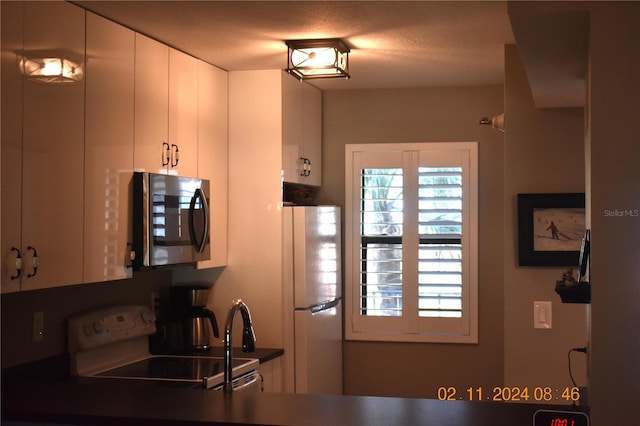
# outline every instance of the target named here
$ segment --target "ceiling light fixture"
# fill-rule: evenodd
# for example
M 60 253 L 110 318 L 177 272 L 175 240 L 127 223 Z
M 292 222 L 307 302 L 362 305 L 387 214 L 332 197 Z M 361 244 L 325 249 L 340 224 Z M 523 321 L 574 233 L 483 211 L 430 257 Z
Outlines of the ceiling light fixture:
M 33 59 L 22 56 L 20 63 L 20 70 L 27 78 L 44 83 L 74 83 L 82 80 L 83 76 L 83 68 L 82 64 L 78 64 L 68 59 L 54 57 Z
M 329 78 L 350 78 L 349 69 L 349 56 L 350 48 L 340 39 L 324 39 L 296 40 L 286 41 L 288 48 L 288 65 L 286 71 L 300 80 L 306 79 Z

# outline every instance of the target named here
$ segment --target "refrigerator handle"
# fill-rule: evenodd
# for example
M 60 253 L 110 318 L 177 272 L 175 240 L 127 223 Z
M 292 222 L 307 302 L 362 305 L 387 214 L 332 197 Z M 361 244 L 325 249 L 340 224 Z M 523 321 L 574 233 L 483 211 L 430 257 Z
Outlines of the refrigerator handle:
M 309 310 L 311 314 L 315 314 L 319 312 L 331 309 L 337 306 L 340 302 L 340 298 L 338 298 L 333 300 L 317 304 L 310 307 Z

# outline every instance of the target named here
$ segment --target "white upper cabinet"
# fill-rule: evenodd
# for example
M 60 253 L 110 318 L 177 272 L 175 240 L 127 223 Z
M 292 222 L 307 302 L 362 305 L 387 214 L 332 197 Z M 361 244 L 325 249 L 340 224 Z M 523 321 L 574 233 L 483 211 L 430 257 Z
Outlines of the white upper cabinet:
M 316 186 L 321 186 L 322 167 L 322 93 L 319 89 L 307 84 L 303 84 L 303 104 L 302 157 L 307 159 L 310 163 L 308 173 L 304 173 L 299 182 Z
M 138 171 L 189 176 L 196 176 L 197 170 L 198 89 L 197 59 L 140 34 L 135 34 L 135 136 L 134 167 Z
M 304 164 L 302 135 L 303 133 L 303 108 L 304 108 L 302 83 L 286 73 L 282 73 L 281 77 L 282 81 L 282 155 L 283 178 L 285 182 L 298 183 L 302 178 Z
M 317 186 L 321 186 L 321 90 L 297 80 L 283 71 L 282 76 L 282 110 L 283 118 L 282 157 L 284 177 L 285 182 L 305 184 Z
M 228 182 L 227 178 L 228 170 L 228 73 L 206 63 L 199 61 L 198 66 L 198 177 L 210 181 L 209 203 L 211 212 L 210 225 L 211 260 L 198 263 L 198 268 L 207 268 L 227 265 L 227 206 Z
M 135 34 L 135 114 L 134 137 L 134 167 L 136 171 L 143 171 L 155 173 L 166 173 L 171 163 L 171 152 L 168 139 L 169 53 L 169 47 L 141 34 Z
M 131 179 L 134 170 L 205 178 L 211 181 L 210 203 L 212 215 L 210 227 L 212 259 L 197 266 L 202 268 L 225 265 L 227 259 L 228 73 L 67 2 L 1 2 L 1 144 L 1 292 L 5 293 L 84 283 L 131 278 Z M 82 66 L 83 78 L 78 81 L 61 83 L 37 81 L 23 75 L 20 64 L 23 58 L 65 58 Z
M 135 35 L 133 31 L 91 13 L 87 13 L 86 46 L 87 64 L 85 72 L 86 97 L 85 104 L 85 186 L 84 209 L 84 282 L 94 282 L 130 278 L 132 274 L 130 255 L 131 230 L 130 225 L 130 184 L 133 170 L 134 128 L 134 69 Z
M 5 95 L 17 98 L 10 102 L 22 103 L 22 120 L 3 120 L 2 128 L 3 164 L 2 180 L 3 192 L 2 232 L 3 260 L 3 290 L 27 290 L 82 283 L 83 235 L 84 147 L 84 80 L 71 83 L 46 83 L 25 78 L 21 85 L 13 69 L 5 79 L 4 70 L 5 53 L 12 54 L 5 51 L 5 6 L 3 1 L 3 94 L 3 115 Z M 83 10 L 66 2 L 23 2 L 23 55 L 32 59 L 54 57 L 64 57 L 82 65 L 85 61 L 85 14 Z M 14 174 L 10 179 L 5 174 L 5 142 L 11 145 L 10 153 L 19 144 L 12 134 L 15 121 L 21 124 L 22 136 L 22 160 L 20 173 L 15 172 L 19 165 L 13 165 L 10 172 Z M 5 184 L 20 188 L 20 202 L 14 201 L 8 206 L 11 223 L 5 223 Z M 5 81 L 15 78 L 17 86 L 5 93 Z M 14 227 L 12 241 L 5 241 L 5 229 Z M 6 275 L 21 284 L 4 284 Z M 10 122 L 9 139 L 5 140 L 5 124 Z M 19 229 L 20 238 L 16 239 L 16 229 Z M 23 87 L 21 101 L 19 88 Z M 10 23 L 9 32 L 15 23 Z M 11 252 L 4 252 L 7 246 Z M 13 222 L 16 216 L 21 219 Z M 15 262 L 19 255 L 20 263 Z
M 23 45 L 22 34 L 23 4 L 16 2 L 0 2 L 1 33 L 0 38 L 2 51 L 0 76 L 1 80 L 1 134 L 0 143 L 1 200 L 0 204 L 1 212 L 1 256 L 2 261 L 1 276 L 1 293 L 19 291 L 21 282 L 19 277 L 20 259 L 23 248 L 21 242 L 21 233 L 22 211 L 21 207 L 22 193 L 21 187 L 22 177 L 22 126 L 23 80 L 18 65 Z
M 198 170 L 197 159 L 198 153 L 198 59 L 171 48 L 169 54 L 169 113 L 168 140 L 170 151 L 170 163 L 168 167 L 169 173 L 195 177 Z

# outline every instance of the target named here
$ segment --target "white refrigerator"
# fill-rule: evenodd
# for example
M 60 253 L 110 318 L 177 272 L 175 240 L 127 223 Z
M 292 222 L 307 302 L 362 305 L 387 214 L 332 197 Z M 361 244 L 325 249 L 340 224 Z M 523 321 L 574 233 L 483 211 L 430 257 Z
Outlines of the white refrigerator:
M 283 224 L 284 234 L 283 243 L 284 345 L 284 382 L 285 393 L 342 394 L 342 315 L 341 242 L 340 208 L 335 206 L 292 206 L 283 208 Z

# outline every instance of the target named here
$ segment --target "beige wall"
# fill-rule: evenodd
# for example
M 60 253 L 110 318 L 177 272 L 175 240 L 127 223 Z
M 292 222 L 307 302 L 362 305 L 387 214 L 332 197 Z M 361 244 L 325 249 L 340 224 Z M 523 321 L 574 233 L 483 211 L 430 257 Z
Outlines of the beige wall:
M 424 88 L 393 90 L 351 91 L 332 91 L 323 93 L 323 185 L 318 202 L 344 206 L 344 145 L 351 143 L 467 141 L 478 141 L 480 165 L 479 272 L 479 344 L 475 345 L 348 342 L 344 344 L 345 394 L 355 394 L 436 398 L 438 386 L 455 386 L 462 391 L 470 386 L 482 386 L 486 388 L 503 382 L 503 246 L 503 134 L 486 126 L 478 125 L 480 117 L 499 115 L 503 110 L 503 86 L 462 88 Z
M 0 297 L 1 331 L 1 360 L 3 368 L 58 355 L 67 353 L 67 317 L 79 313 L 112 305 L 123 304 L 133 304 L 150 305 L 152 292 L 157 292 L 162 299 L 166 300 L 172 279 L 172 271 L 165 269 L 136 272 L 133 279 L 81 285 L 60 287 L 50 289 L 4 294 Z M 44 325 L 44 340 L 32 342 L 32 320 L 33 312 L 43 311 Z
M 636 215 L 640 208 L 640 28 L 640 2 L 618 3 L 611 7 L 603 2 L 590 4 L 591 9 L 589 110 L 590 136 L 587 147 L 590 170 L 589 202 L 592 236 L 591 276 L 592 288 L 590 352 L 590 389 L 591 419 L 594 426 L 637 423 L 637 400 L 640 393 L 640 265 L 640 217 Z M 631 212 L 620 217 L 607 212 L 616 210 Z
M 584 114 L 582 108 L 548 109 L 535 109 L 526 74 L 515 46 L 506 46 L 505 51 L 505 115 L 506 119 L 504 185 L 504 292 L 505 314 L 504 323 L 504 359 L 505 385 L 524 387 L 549 386 L 557 390 L 572 385 L 568 370 L 567 356 L 569 349 L 587 345 L 586 305 L 563 304 L 553 289 L 566 267 L 518 267 L 518 254 L 517 193 L 530 193 L 584 192 Z M 551 301 L 553 325 L 551 330 L 533 328 L 533 301 Z M 573 375 L 579 386 L 586 386 L 586 358 L 582 353 L 572 354 Z

